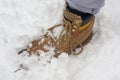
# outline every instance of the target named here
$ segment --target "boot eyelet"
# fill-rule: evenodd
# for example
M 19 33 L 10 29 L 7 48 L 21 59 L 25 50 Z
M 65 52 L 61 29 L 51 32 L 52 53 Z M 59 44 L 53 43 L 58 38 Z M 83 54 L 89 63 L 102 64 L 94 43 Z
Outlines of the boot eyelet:
M 75 32 L 75 29 L 72 29 L 72 32 Z

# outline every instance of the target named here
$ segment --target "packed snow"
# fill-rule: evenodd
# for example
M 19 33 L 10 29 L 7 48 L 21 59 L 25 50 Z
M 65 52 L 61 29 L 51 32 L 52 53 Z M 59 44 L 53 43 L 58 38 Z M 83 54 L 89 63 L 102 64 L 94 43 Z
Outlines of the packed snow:
M 92 39 L 89 44 L 88 44 L 84 47 L 84 51 L 79 55 L 72 55 L 68 56 L 68 55 L 64 53 L 60 55 L 58 59 L 54 58 L 50 59 L 50 55 L 54 52 L 52 47 L 49 55 L 45 56 L 44 52 L 41 52 L 41 56 L 39 57 L 38 57 L 34 55 L 30 56 L 25 52 L 23 54 L 19 55 L 18 56 L 18 52 L 26 47 L 32 41 L 38 38 L 45 33 L 48 28 L 52 26 L 61 22 L 62 18 L 62 13 L 65 6 L 64 3 L 66 2 L 63 0 L 0 0 L 0 80 L 120 80 L 120 44 L 119 46 L 120 40 L 120 15 L 119 6 L 120 1 L 118 0 L 106 0 L 105 6 L 102 9 L 96 16 L 96 19 L 94 27 L 94 35 Z

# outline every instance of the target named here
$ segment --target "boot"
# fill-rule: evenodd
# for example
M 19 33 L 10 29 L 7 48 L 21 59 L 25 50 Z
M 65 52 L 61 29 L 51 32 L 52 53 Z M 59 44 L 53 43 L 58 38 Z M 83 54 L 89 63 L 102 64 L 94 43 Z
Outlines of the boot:
M 54 47 L 55 49 L 55 53 L 54 57 L 58 57 L 62 52 L 65 52 L 69 54 L 69 55 L 72 54 L 78 55 L 79 54 L 83 51 L 83 46 L 91 40 L 92 36 L 92 30 L 94 22 L 95 17 L 94 16 L 94 15 L 88 13 L 84 13 L 70 8 L 69 5 L 67 5 L 66 10 L 63 11 L 63 24 L 59 24 L 52 27 L 48 29 L 48 32 L 38 39 L 33 41 L 31 46 L 24 50 L 26 50 L 31 56 L 31 54 L 35 54 L 39 56 L 40 54 L 39 50 L 46 52 L 47 52 L 50 50 L 45 47 Z M 61 27 L 62 25 L 62 30 L 59 35 L 58 37 L 55 37 L 53 32 L 57 27 Z M 74 50 L 79 47 L 81 48 L 80 52 L 76 53 L 75 54 Z M 21 50 L 20 54 L 22 52 Z

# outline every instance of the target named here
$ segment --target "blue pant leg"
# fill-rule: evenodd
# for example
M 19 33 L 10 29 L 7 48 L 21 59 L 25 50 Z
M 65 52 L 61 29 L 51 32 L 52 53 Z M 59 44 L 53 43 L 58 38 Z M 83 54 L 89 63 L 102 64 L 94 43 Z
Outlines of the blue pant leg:
M 85 12 L 88 13 L 94 14 L 98 13 L 102 6 L 104 5 L 105 1 L 106 0 L 66 0 L 70 7 L 79 11 Z

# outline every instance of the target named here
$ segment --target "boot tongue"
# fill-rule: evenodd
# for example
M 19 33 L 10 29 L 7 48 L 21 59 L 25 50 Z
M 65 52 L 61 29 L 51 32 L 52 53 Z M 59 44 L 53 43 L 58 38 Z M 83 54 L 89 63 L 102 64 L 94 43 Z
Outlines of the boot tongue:
M 75 28 L 79 27 L 80 25 L 81 27 L 82 21 L 81 16 L 78 16 L 68 11 L 64 10 L 64 18 L 65 20 L 70 22 L 72 27 Z
M 86 12 L 79 11 L 70 7 L 68 3 L 66 5 L 66 10 L 73 14 L 78 15 L 76 16 L 81 16 L 82 22 L 81 26 L 85 25 L 87 23 L 92 19 L 94 15 L 89 13 L 84 13 Z
M 64 10 L 64 17 L 68 20 L 72 22 L 76 19 L 77 19 L 81 20 L 82 23 L 82 21 L 81 16 L 78 16 L 66 10 Z

